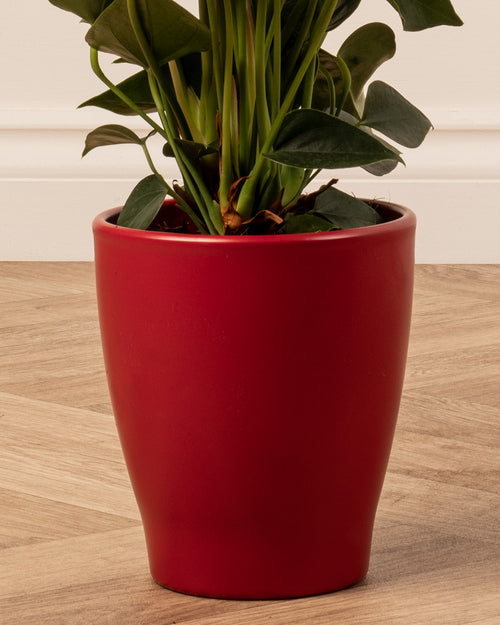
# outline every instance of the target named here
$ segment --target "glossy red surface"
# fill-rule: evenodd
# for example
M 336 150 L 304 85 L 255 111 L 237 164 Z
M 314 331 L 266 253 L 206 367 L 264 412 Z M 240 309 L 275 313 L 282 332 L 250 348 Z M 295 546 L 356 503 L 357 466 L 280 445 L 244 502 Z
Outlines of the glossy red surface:
M 405 208 L 384 204 L 390 223 L 355 230 L 321 234 L 227 237 L 151 233 L 118 227 L 106 221 L 116 210 L 99 215 L 94 222 L 97 285 L 104 354 L 117 425 L 130 476 L 143 520 L 152 575 L 161 585 L 190 594 L 232 598 L 270 598 L 302 596 L 332 591 L 358 582 L 367 572 L 374 518 L 392 443 L 403 381 L 411 313 L 415 216 Z

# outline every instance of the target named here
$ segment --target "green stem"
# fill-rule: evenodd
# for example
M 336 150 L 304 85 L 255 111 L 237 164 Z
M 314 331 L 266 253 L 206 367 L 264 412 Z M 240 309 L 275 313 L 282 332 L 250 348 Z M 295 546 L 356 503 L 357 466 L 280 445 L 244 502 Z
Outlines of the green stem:
M 304 80 L 302 94 L 302 100 L 301 102 L 302 108 L 311 108 L 312 102 L 314 85 L 317 69 L 317 58 L 314 58 L 311 63 L 306 73 Z
M 219 110 L 221 108 L 223 100 L 223 78 L 221 72 L 222 63 L 221 58 L 222 41 L 220 40 L 223 30 L 223 25 L 221 25 L 218 15 L 218 0 L 207 0 L 206 5 L 211 36 L 212 65 L 215 82 L 216 91 Z
M 292 106 L 298 90 L 317 53 L 326 34 L 326 30 L 336 8 L 337 1 L 330 3 L 324 3 L 312 31 L 309 45 L 305 55 L 284 99 L 279 112 L 273 122 L 267 138 L 257 158 L 250 176 L 243 186 L 239 198 L 237 209 L 243 219 L 250 219 L 255 201 L 255 192 L 258 187 L 260 175 L 264 171 L 267 159 L 264 154 L 270 151 L 282 125 L 284 119 Z
M 240 0 L 235 7 L 235 18 L 237 30 L 237 46 L 235 50 L 236 58 L 238 110 L 239 136 L 239 163 L 241 175 L 247 175 L 251 166 L 252 135 L 255 100 L 255 67 L 253 46 L 254 42 L 253 31 L 253 18 L 247 0 Z
M 176 139 L 178 139 L 173 132 L 174 122 L 172 114 L 168 107 L 164 103 L 155 77 L 152 70 L 148 70 L 148 74 L 150 90 L 161 120 L 166 132 L 169 143 L 174 153 L 175 158 L 183 176 L 185 183 L 198 206 L 209 231 L 212 234 L 218 234 L 217 228 L 213 225 L 209 215 L 210 207 L 203 195 L 198 192 L 200 181 L 204 188 L 204 184 L 195 168 L 193 168 L 178 145 Z M 209 197 L 210 204 L 213 201 L 209 195 Z
M 281 12 L 282 0 L 274 0 L 273 11 L 273 85 L 272 108 L 272 118 L 274 119 L 278 113 L 281 102 L 281 48 L 282 44 L 281 29 Z
M 329 94 L 329 99 L 330 105 L 329 109 L 332 116 L 335 112 L 336 102 L 336 94 L 334 82 L 332 77 L 329 71 L 321 64 L 319 64 L 319 70 L 323 76 L 327 83 Z
M 160 66 L 155 57 L 143 27 L 137 7 L 137 0 L 127 0 L 127 7 L 131 24 L 135 35 L 141 48 L 142 52 L 149 67 L 153 72 L 159 84 L 166 95 L 170 110 L 175 111 L 174 116 L 176 124 L 179 127 L 181 135 L 187 140 L 192 139 L 188 125 L 176 100 L 172 103 L 172 98 L 168 96 L 169 87 L 166 83 Z
M 302 14 L 301 26 L 297 37 L 294 41 L 293 47 L 287 57 L 287 64 L 288 68 L 294 68 L 297 64 L 299 58 L 305 43 L 310 33 L 311 25 L 313 22 L 318 2 L 318 0 L 307 1 L 307 7 L 304 14 Z
M 203 142 L 203 138 L 200 133 L 197 125 L 193 119 L 190 107 L 189 99 L 189 92 L 186 86 L 184 77 L 181 74 L 181 69 L 176 60 L 172 60 L 168 64 L 177 101 L 190 132 L 193 141 L 201 143 Z
M 176 121 L 172 110 L 167 101 L 163 99 L 164 92 L 160 91 L 162 80 L 161 70 L 151 49 L 141 23 L 137 8 L 137 0 L 127 0 L 127 5 L 132 26 L 145 58 L 149 66 L 148 75 L 150 89 L 159 115 L 169 142 L 184 179 L 186 185 L 197 204 L 211 234 L 217 234 L 222 232 L 222 218 L 219 225 L 217 216 L 214 212 L 213 200 L 197 168 L 192 164 L 179 147 L 176 141 L 179 137 Z
M 147 162 L 153 173 L 162 183 L 171 197 L 176 200 L 183 210 L 194 223 L 201 233 L 207 233 L 206 227 L 186 201 L 174 191 L 156 168 L 148 148 L 145 141 L 141 143 Z
M 147 115 L 129 98 L 107 78 L 100 67 L 98 57 L 98 50 L 91 47 L 91 67 L 98 78 L 118 97 L 143 119 L 159 134 L 166 140 L 169 141 L 169 134 L 162 127 L 157 124 Z M 164 178 L 157 170 L 145 142 L 143 142 L 142 147 L 149 166 L 153 173 L 165 186 L 170 196 L 176 200 L 202 233 L 206 232 L 206 228 L 202 221 L 200 220 L 188 204 L 170 187 Z
M 343 108 L 350 92 L 352 79 L 350 71 L 347 65 L 343 59 L 338 55 L 335 60 L 339 69 L 341 73 L 343 89 L 337 108 L 335 112 L 335 116 L 339 115 Z
M 209 144 L 217 140 L 216 116 L 217 108 L 217 94 L 215 88 L 214 82 L 213 61 L 212 50 L 201 53 L 201 59 L 202 69 L 201 73 L 202 79 L 200 97 L 200 109 L 199 113 L 200 125 L 200 129 L 204 138 L 205 144 Z M 209 20 L 208 9 L 206 0 L 199 0 L 199 13 L 200 19 L 205 25 L 209 26 Z
M 222 105 L 220 109 L 222 134 L 221 139 L 221 160 L 220 167 L 221 171 L 220 178 L 219 199 L 221 208 L 227 206 L 228 202 L 228 193 L 233 180 L 233 170 L 231 136 L 232 123 L 233 97 L 233 74 L 234 24 L 231 2 L 231 0 L 223 0 L 225 17 L 225 34 L 223 98 Z
M 266 71 L 266 32 L 267 10 L 267 2 L 262 1 L 257 3 L 257 8 L 255 32 L 255 57 L 256 79 L 256 89 L 257 95 L 256 104 L 258 132 L 260 146 L 264 145 L 271 127 L 271 122 L 267 102 Z
M 304 188 L 308 185 L 317 177 L 319 173 L 321 173 L 322 169 L 317 169 L 315 170 L 307 170 L 304 182 Z
M 141 143 L 142 148 L 149 166 L 155 176 L 166 186 L 168 186 L 162 175 L 157 170 L 146 143 L 145 138 Z
M 138 107 L 136 103 L 132 100 L 107 78 L 100 67 L 97 49 L 90 47 L 90 61 L 93 72 L 108 88 L 112 93 L 122 100 L 125 104 L 145 121 L 157 132 L 165 139 L 167 139 L 164 129 Z

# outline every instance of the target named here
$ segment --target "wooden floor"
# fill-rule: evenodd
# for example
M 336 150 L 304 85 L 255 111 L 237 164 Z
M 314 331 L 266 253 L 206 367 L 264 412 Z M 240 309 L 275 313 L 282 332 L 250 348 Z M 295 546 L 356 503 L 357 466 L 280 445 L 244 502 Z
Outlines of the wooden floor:
M 0 622 L 4 625 L 146 625 L 251 625 L 392 625 L 500 624 L 500 542 L 499 479 L 500 457 L 500 266 L 418 266 L 417 271 L 414 321 L 405 390 L 393 452 L 377 518 L 370 571 L 365 581 L 352 588 L 328 595 L 298 600 L 256 602 L 211 600 L 186 596 L 160 588 L 149 577 L 141 525 L 122 459 L 109 404 L 100 350 L 91 264 L 2 263 L 0 269 Z

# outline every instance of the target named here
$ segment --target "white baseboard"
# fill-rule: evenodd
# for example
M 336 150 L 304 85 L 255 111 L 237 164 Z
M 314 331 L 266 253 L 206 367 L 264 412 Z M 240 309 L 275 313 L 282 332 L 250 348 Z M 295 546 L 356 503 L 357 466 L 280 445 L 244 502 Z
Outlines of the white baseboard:
M 35 111 L 0 111 L 0 191 L 1 203 L 0 260 L 90 260 L 93 256 L 90 224 L 95 214 L 110 207 L 121 205 L 137 181 L 149 173 L 139 147 L 127 145 L 96 150 L 82 160 L 80 156 L 86 132 L 102 123 L 130 123 L 130 118 L 121 120 L 101 112 Z M 494 111 L 437 112 L 432 117 L 437 128 L 417 151 L 405 150 L 403 156 L 407 164 L 386 177 L 376 178 L 354 170 L 335 172 L 341 179 L 340 188 L 362 197 L 376 197 L 407 205 L 416 211 L 418 220 L 417 263 L 500 263 L 500 121 Z M 175 168 L 169 160 L 166 171 L 166 177 L 177 177 Z

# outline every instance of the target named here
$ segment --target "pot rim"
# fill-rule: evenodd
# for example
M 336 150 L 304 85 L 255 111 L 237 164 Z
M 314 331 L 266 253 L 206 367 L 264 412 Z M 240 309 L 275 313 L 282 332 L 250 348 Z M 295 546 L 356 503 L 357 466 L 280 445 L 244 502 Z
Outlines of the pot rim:
M 98 233 L 111 235 L 113 232 L 123 240 L 135 241 L 168 242 L 182 242 L 201 243 L 215 245 L 227 244 L 250 245 L 290 244 L 301 242 L 317 242 L 331 240 L 357 238 L 370 238 L 374 236 L 410 229 L 416 227 L 416 216 L 414 212 L 405 206 L 382 200 L 368 200 L 373 202 L 378 206 L 382 207 L 392 216 L 389 220 L 379 224 L 350 229 L 325 232 L 288 234 L 232 235 L 202 234 L 172 233 L 157 231 L 140 230 L 121 226 L 111 223 L 110 219 L 120 213 L 121 207 L 112 208 L 98 214 L 93 220 L 92 227 L 94 234 Z M 175 200 L 167 200 L 167 202 L 175 202 Z

